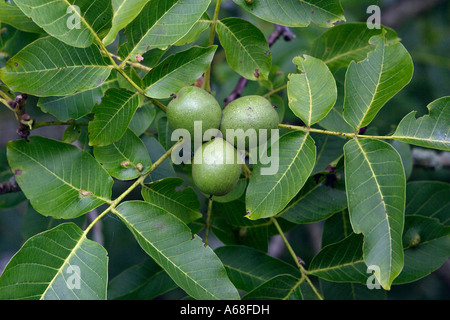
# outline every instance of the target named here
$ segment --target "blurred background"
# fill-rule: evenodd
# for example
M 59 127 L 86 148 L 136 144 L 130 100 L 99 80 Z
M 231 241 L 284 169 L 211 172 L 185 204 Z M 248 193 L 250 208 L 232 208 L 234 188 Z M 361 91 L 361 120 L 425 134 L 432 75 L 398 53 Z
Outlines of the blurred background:
M 417 117 L 428 113 L 426 106 L 436 99 L 450 94 L 450 0 L 383 0 L 375 1 L 353 0 L 341 0 L 347 22 L 365 22 L 369 16 L 366 12 L 368 5 L 377 5 L 381 8 L 382 24 L 395 30 L 412 57 L 415 69 L 413 78 L 410 84 L 384 106 L 371 125 L 369 129 L 381 135 L 390 134 L 405 115 L 414 110 L 418 111 Z M 25 240 L 40 231 L 41 225 L 49 222 L 33 210 L 24 199 L 22 194 L 0 195 L 0 274 L 14 253 L 18 251 Z M 108 251 L 110 259 L 110 280 L 126 268 L 143 261 L 146 256 L 129 232 L 115 216 L 107 216 L 102 222 L 97 241 L 101 242 Z M 287 75 L 296 71 L 292 61 L 295 56 L 309 53 L 312 41 L 328 29 L 312 26 L 305 28 L 291 28 L 296 36 L 296 40 L 288 42 L 280 40 L 271 48 L 274 68 L 279 72 L 280 84 L 285 84 Z M 386 295 L 386 299 L 450 299 L 450 265 L 448 260 L 441 268 L 426 278 L 407 285 L 396 286 Z M 450 182 L 450 158 L 448 153 L 438 152 L 414 147 L 406 150 L 411 156 L 413 166 L 409 181 L 420 180 L 437 180 Z M 289 238 L 297 254 L 308 263 L 320 247 L 321 223 L 299 226 L 289 232 Z M 220 103 L 233 91 L 239 77 L 226 63 L 224 52 L 219 50 L 213 62 L 212 89 Z M 0 105 L 0 183 L 6 181 L 9 174 L 5 165 L 5 146 L 8 140 L 19 139 L 16 133 L 17 125 L 15 117 L 6 107 Z M 237 16 L 251 21 L 261 29 L 268 38 L 273 30 L 273 25 L 247 14 L 230 0 L 224 0 L 220 17 Z M 39 35 L 18 31 L 13 39 L 2 49 L 12 56 L 26 44 Z M 49 121 L 55 119 L 42 112 L 36 105 L 37 99 L 30 97 L 27 102 L 27 111 L 36 121 Z M 43 128 L 33 131 L 31 135 L 39 135 L 60 140 L 66 127 L 61 126 Z M 278 237 L 273 237 L 269 247 L 269 253 L 290 262 L 291 257 L 284 251 L 283 246 Z M 242 94 L 264 94 L 269 90 L 254 82 L 250 82 Z M 283 101 L 286 122 L 295 122 L 295 118 L 287 106 L 287 101 L 285 92 L 280 95 Z M 204 31 L 195 44 L 207 45 L 208 31 Z M 114 192 L 118 194 L 126 187 L 127 183 L 115 183 Z M 181 292 L 174 292 L 163 297 L 168 299 L 182 296 Z M 165 56 L 186 48 L 176 47 L 163 54 Z M 149 126 L 149 132 L 156 133 L 156 121 Z M 344 71 L 336 74 L 337 81 L 343 81 Z M 216 238 L 210 245 L 214 246 L 222 245 Z M 4 67 L 5 59 L 1 54 L 0 67 Z M 78 222 L 81 226 L 87 222 L 82 217 Z

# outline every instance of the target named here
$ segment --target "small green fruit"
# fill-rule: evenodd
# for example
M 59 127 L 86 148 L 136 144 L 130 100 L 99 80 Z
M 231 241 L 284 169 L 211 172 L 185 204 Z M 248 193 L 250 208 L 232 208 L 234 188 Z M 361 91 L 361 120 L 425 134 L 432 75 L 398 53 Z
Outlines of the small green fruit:
M 205 90 L 194 86 L 187 86 L 180 89 L 175 98 L 168 104 L 167 113 L 167 118 L 172 129 L 185 129 L 189 131 L 192 141 L 194 138 L 194 121 L 202 121 L 202 141 L 204 132 L 209 129 L 218 129 L 220 125 L 222 109 L 215 98 Z
M 273 106 L 268 100 L 260 96 L 253 95 L 248 96 L 242 97 L 233 101 L 224 109 L 222 118 L 221 131 L 224 138 L 236 147 L 240 149 L 238 143 L 238 138 L 243 137 L 242 134 L 234 136 L 227 135 L 227 130 L 230 129 L 237 130 L 241 129 L 245 132 L 250 129 L 254 129 L 257 140 L 250 144 L 253 141 L 247 137 L 245 143 L 245 149 L 253 148 L 261 144 L 260 141 L 261 129 L 267 129 L 267 139 L 269 139 L 271 135 L 271 129 L 278 129 L 279 117 Z
M 192 165 L 192 176 L 194 184 L 203 194 L 221 196 L 231 192 L 238 182 L 241 174 L 242 164 L 239 158 L 239 153 L 231 144 L 220 138 L 217 138 L 204 144 L 195 152 Z

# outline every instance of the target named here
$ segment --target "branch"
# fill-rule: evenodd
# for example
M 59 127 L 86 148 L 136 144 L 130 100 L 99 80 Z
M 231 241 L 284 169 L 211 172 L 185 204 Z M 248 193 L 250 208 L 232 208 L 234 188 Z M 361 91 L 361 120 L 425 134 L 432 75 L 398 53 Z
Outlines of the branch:
M 275 44 L 277 40 L 283 37 L 285 41 L 292 41 L 296 36 L 288 27 L 279 25 L 275 25 L 275 29 L 272 33 L 267 40 L 270 48 Z M 238 82 L 236 86 L 229 96 L 225 100 L 225 107 L 231 102 L 237 99 L 242 96 L 243 91 L 248 83 L 248 79 L 241 77 Z
M 15 177 L 13 176 L 9 181 L 2 183 L 0 183 L 0 195 L 3 194 L 19 192 L 21 191 L 21 189 L 17 183 Z

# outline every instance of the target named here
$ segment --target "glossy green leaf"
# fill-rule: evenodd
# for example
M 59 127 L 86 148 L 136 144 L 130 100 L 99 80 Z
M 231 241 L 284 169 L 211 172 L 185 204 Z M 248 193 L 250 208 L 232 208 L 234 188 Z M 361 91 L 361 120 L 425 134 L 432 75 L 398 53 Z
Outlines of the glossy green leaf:
M 413 63 L 409 54 L 402 44 L 397 42 L 393 44 L 389 44 L 386 39 L 384 32 L 382 35 L 373 36 L 369 42 L 376 46 L 375 50 L 369 53 L 366 59 L 357 63 L 352 61 L 349 66 L 346 75 L 345 83 L 344 116 L 345 120 L 356 129 L 364 127 L 369 124 L 384 105 L 404 87 L 410 82 L 413 74 Z
M 324 247 L 312 260 L 308 270 L 311 274 L 326 280 L 336 282 L 350 282 L 365 283 L 370 275 L 367 271 L 367 266 L 364 261 L 363 256 L 363 236 L 352 233 L 352 234 L 342 240 Z
M 184 291 L 195 299 L 239 299 L 238 292 L 228 278 L 224 267 L 211 248 L 205 246 L 198 236 L 193 237 L 189 228 L 180 220 L 162 208 L 146 202 L 136 201 L 130 201 L 122 204 L 114 211 L 130 230 L 146 253 L 150 255 Z
M 183 179 L 179 178 L 168 178 L 144 185 L 142 189 L 142 195 L 145 201 L 161 207 L 175 216 L 187 224 L 203 217 L 200 211 L 200 202 L 196 193 L 192 187 L 187 187 L 181 190 L 178 189 L 183 183 Z
M 202 16 L 207 9 L 211 1 L 209 0 L 192 0 L 188 1 L 182 0 L 153 0 L 148 2 L 137 17 L 130 23 L 126 29 L 126 34 L 128 41 L 121 50 L 122 56 L 127 60 L 136 61 L 137 57 L 154 48 L 165 49 L 179 40 L 190 31 L 190 30 Z
M 98 43 L 109 31 L 113 13 L 111 0 L 15 0 L 16 5 L 29 17 L 31 17 L 35 23 L 41 27 L 50 35 L 71 46 L 86 48 L 96 42 Z
M 313 176 L 306 184 L 282 212 L 280 216 L 288 221 L 299 224 L 300 223 L 310 223 L 325 220 L 335 213 L 343 211 L 347 206 L 347 200 L 345 191 L 340 189 L 335 188 L 326 185 L 325 181 L 318 183 L 315 182 L 315 178 Z
M 9 3 L 5 0 L 1 0 L 0 3 L 0 22 L 8 24 L 19 30 L 27 32 L 40 33 L 45 32 L 28 17 L 16 6 Z
M 446 151 L 450 151 L 450 97 L 442 97 L 429 104 L 427 107 L 429 114 L 417 119 L 415 118 L 416 111 L 409 113 L 399 124 L 393 136 L 397 140 L 423 147 L 437 149 Z
M 341 301 L 346 300 L 361 300 L 366 301 L 371 300 L 386 300 L 386 290 L 369 289 L 366 284 L 352 283 L 339 283 L 327 281 L 320 279 L 320 286 L 323 296 L 325 300 L 337 300 Z
M 51 37 L 45 37 L 37 40 L 27 46 L 9 60 L 4 68 L 0 70 L 0 79 L 13 90 L 41 97 L 71 95 L 83 91 L 92 89 L 101 85 L 109 76 L 111 72 L 111 67 L 106 59 L 102 55 L 98 47 L 94 45 L 84 49 L 71 47 Z
M 358 62 L 367 58 L 368 53 L 374 50 L 375 46 L 369 42 L 371 37 L 382 33 L 386 29 L 386 38 L 388 43 L 394 43 L 400 40 L 392 29 L 382 26 L 382 30 L 378 29 L 369 29 L 366 23 L 355 22 L 336 25 L 335 27 L 331 28 L 314 40 L 311 49 L 311 55 L 322 60 L 328 65 L 329 69 L 333 72 L 341 68 L 346 68 L 352 60 Z
M 89 124 L 89 144 L 93 146 L 106 146 L 119 140 L 125 133 L 137 109 L 142 103 L 142 96 L 138 93 L 119 88 L 110 88 L 105 94 L 100 104 L 94 107 L 93 112 L 95 114 L 94 119 Z
M 143 263 L 131 267 L 125 270 L 110 281 L 108 285 L 108 300 L 151 300 L 168 291 L 177 287 L 171 278 L 151 259 L 146 259 Z
M 353 139 L 344 146 L 345 168 L 345 180 L 350 218 L 354 232 L 364 234 L 364 260 L 368 266 L 376 265 L 380 269 L 375 274 L 380 284 L 387 290 L 403 267 L 402 233 L 404 219 L 406 183 L 405 174 L 400 156 L 392 146 L 384 142 L 368 139 L 361 140 Z
M 38 99 L 38 107 L 40 107 L 42 111 L 51 114 L 61 121 L 68 121 L 72 119 L 79 119 L 89 114 L 96 104 L 100 103 L 106 89 L 110 87 L 116 83 L 116 80 L 108 80 L 100 86 L 93 89 L 74 94 L 74 95 L 63 96 L 43 97 Z
M 316 150 L 314 141 L 308 134 L 301 132 L 292 132 L 282 136 L 279 140 L 279 150 L 272 148 L 267 151 L 268 154 L 272 152 L 272 157 L 278 159 L 278 170 L 274 173 L 272 172 L 273 166 L 269 171 L 268 168 L 275 165 L 275 163 L 264 164 L 260 163 L 256 165 L 248 185 L 246 196 L 247 217 L 253 220 L 257 219 L 270 217 L 276 214 L 285 208 L 285 207 L 300 190 L 303 186 L 314 168 L 316 156 Z M 274 153 L 279 152 L 279 157 L 274 157 Z
M 129 129 L 130 129 L 138 136 L 144 134 L 156 118 L 157 112 L 156 107 L 151 104 L 145 104 L 139 108 L 138 108 L 129 125 Z
M 193 47 L 189 49 L 170 56 L 153 68 L 143 79 L 146 95 L 153 98 L 160 99 L 169 98 L 172 94 L 176 94 L 182 87 L 190 85 L 196 82 L 202 75 L 210 65 L 214 56 L 217 46 L 204 47 Z
M 316 143 L 317 149 L 317 155 L 316 164 L 314 169 L 313 174 L 326 171 L 330 164 L 335 164 L 343 155 L 343 147 L 347 141 L 341 137 L 332 135 L 320 134 L 312 133 L 311 135 Z
M 440 223 L 438 219 L 428 217 L 413 215 L 407 215 L 405 218 L 405 231 L 403 237 L 403 243 L 405 248 L 404 255 L 404 268 L 398 277 L 394 280 L 394 284 L 398 284 L 412 282 L 422 278 L 439 268 L 450 256 L 450 226 L 446 227 Z
M 219 40 L 225 51 L 227 61 L 230 67 L 242 76 L 250 80 L 267 80 L 272 64 L 272 58 L 269 49 L 268 43 L 263 33 L 258 28 L 248 21 L 238 18 L 226 18 L 219 21 L 217 25 L 217 32 L 219 36 Z
M 112 26 L 109 32 L 103 40 L 103 44 L 107 45 L 111 44 L 116 38 L 119 31 L 124 28 L 136 18 L 143 8 L 150 0 L 112 0 L 113 13 L 112 22 Z
M 94 155 L 97 160 L 108 172 L 114 178 L 121 180 L 132 180 L 137 178 L 141 175 L 147 173 L 151 167 L 152 163 L 144 143 L 128 128 L 122 138 L 110 145 L 101 147 L 97 146 L 94 146 L 93 151 Z
M 289 106 L 295 115 L 299 117 L 308 127 L 316 123 L 324 118 L 328 114 L 335 103 L 337 98 L 337 90 L 336 83 L 333 76 L 325 63 L 318 59 L 307 55 L 301 57 L 297 57 L 293 59 L 293 63 L 299 68 L 301 74 L 290 74 L 287 89 L 289 101 Z
M 16 173 L 16 179 L 19 185 L 35 209 L 43 215 L 58 218 L 71 219 L 90 211 L 111 199 L 111 191 L 113 180 L 91 155 L 72 145 L 38 136 L 30 137 L 30 143 L 24 140 L 10 141 L 7 145 L 7 155 L 10 166 Z
M 188 33 L 175 43 L 173 44 L 177 46 L 181 46 L 194 42 L 199 37 L 202 32 L 209 28 L 211 23 L 210 18 L 207 12 L 205 12 L 201 18 L 194 25 Z
M 260 0 L 249 3 L 244 0 L 232 0 L 237 4 L 250 13 L 264 20 L 277 24 L 293 27 L 306 27 L 312 22 L 323 27 L 332 27 L 338 22 L 345 21 L 344 13 L 339 0 L 331 0 L 327 1 L 317 0 L 291 0 L 287 1 L 275 0 Z
M 73 223 L 66 223 L 30 238 L 14 256 L 4 270 L 0 278 L 0 299 L 25 300 L 106 300 L 106 295 L 108 272 L 108 259 L 106 250 L 99 244 L 86 238 L 86 234 Z
M 242 297 L 242 300 L 303 300 L 303 298 L 300 287 L 301 281 L 297 278 L 290 275 L 279 275 L 267 281 L 256 288 L 247 294 Z
M 440 222 L 446 226 L 450 226 L 450 184 L 448 183 L 437 181 L 413 181 L 408 183 L 406 189 L 406 202 L 405 213 L 408 215 L 419 215 L 432 218 L 437 218 Z
M 243 246 L 224 246 L 216 249 L 215 252 L 224 264 L 230 279 L 237 288 L 242 291 L 249 292 L 273 278 L 279 275 L 289 275 L 298 279 L 301 275 L 300 272 L 294 266 L 283 261 L 270 256 L 260 251 Z

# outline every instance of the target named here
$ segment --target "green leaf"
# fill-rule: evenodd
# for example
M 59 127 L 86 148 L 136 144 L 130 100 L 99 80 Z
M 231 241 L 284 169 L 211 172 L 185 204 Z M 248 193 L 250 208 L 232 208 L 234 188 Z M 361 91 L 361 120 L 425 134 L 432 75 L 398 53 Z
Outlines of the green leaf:
M 168 150 L 177 142 L 172 140 L 171 138 L 173 131 L 168 121 L 167 116 L 162 116 L 162 117 L 158 119 L 157 126 L 158 140 L 161 145 L 165 150 Z
M 97 46 L 92 46 L 84 49 L 71 47 L 51 37 L 45 37 L 37 40 L 27 46 L 9 60 L 4 68 L 0 70 L 0 77 L 4 83 L 14 91 L 22 92 L 41 97 L 71 95 L 83 91 L 92 89 L 101 85 L 110 75 L 112 68 L 103 56 Z
M 61 121 L 68 121 L 72 119 L 79 119 L 89 114 L 96 104 L 100 103 L 104 94 L 104 90 L 108 88 L 116 82 L 116 80 L 108 80 L 100 86 L 93 89 L 74 94 L 75 95 L 46 97 L 39 98 L 37 106 L 41 108 L 42 111 L 51 114 Z
M 144 143 L 128 128 L 121 139 L 107 146 L 102 147 L 94 146 L 93 151 L 95 157 L 108 172 L 113 177 L 120 180 L 132 180 L 137 178 L 143 174 L 147 173 L 151 167 L 152 163 Z
M 99 165 L 91 155 L 72 145 L 38 136 L 30 137 L 30 143 L 24 140 L 10 141 L 7 145 L 7 152 L 8 160 L 12 170 L 16 172 L 16 179 L 23 192 L 37 211 L 45 216 L 68 219 L 77 217 L 105 203 L 110 201 L 113 181 L 106 171 Z
M 394 43 L 400 41 L 395 31 L 386 27 L 382 26 L 382 30 L 378 29 L 371 29 L 367 28 L 367 23 L 354 22 L 336 25 L 325 32 L 319 37 L 314 40 L 311 49 L 311 55 L 324 61 L 328 66 L 332 73 L 341 68 L 346 68 L 352 60 L 358 62 L 367 58 L 368 53 L 374 50 L 375 46 L 369 42 L 370 37 L 381 34 L 386 29 L 386 38 L 388 43 Z
M 291 74 L 289 78 L 287 91 L 289 100 L 289 106 L 295 115 L 299 117 L 308 127 L 321 120 L 328 114 L 335 103 L 337 99 L 337 89 L 335 80 L 325 63 L 320 60 L 305 54 L 303 57 L 297 57 L 293 59 L 293 63 L 297 65 L 298 69 L 300 70 L 300 74 Z
M 269 45 L 263 33 L 258 28 L 248 21 L 238 18 L 228 18 L 218 21 L 217 28 L 219 39 L 225 51 L 227 61 L 230 67 L 242 76 L 250 80 L 268 80 L 269 73 L 272 65 L 272 58 L 269 49 Z
M 304 300 L 300 289 L 301 280 L 290 275 L 280 275 L 273 278 L 262 284 L 247 294 L 242 297 L 242 300 Z
M 211 46 L 206 48 L 198 47 L 193 47 L 189 49 L 170 56 L 153 68 L 143 79 L 146 95 L 156 99 L 162 99 L 169 98 L 172 94 L 176 94 L 182 87 L 190 85 L 196 82 L 202 75 L 210 65 L 218 46 Z
M 367 271 L 367 266 L 364 261 L 363 256 L 363 236 L 352 233 L 347 237 L 342 240 L 324 247 L 313 259 L 309 267 L 309 272 L 313 275 L 329 281 L 338 282 L 347 282 L 366 283 L 367 279 L 370 275 Z
M 394 284 L 401 284 L 415 281 L 428 275 L 440 267 L 450 256 L 450 227 L 446 227 L 440 223 L 438 219 L 415 215 L 415 216 L 405 216 L 405 231 L 403 237 L 403 241 L 405 249 L 404 254 L 404 268 L 398 277 L 394 280 Z
M 216 249 L 215 252 L 224 264 L 231 281 L 238 289 L 246 292 L 250 292 L 259 286 L 279 275 L 289 275 L 298 279 L 301 275 L 300 272 L 294 266 L 283 261 L 270 256 L 260 251 L 244 246 L 224 246 Z
M 368 266 L 375 265 L 379 268 L 380 272 L 375 272 L 375 275 L 382 287 L 388 290 L 393 281 L 403 268 L 402 236 L 404 216 L 406 184 L 405 173 L 399 154 L 392 146 L 382 141 L 367 139 L 361 140 L 353 139 L 344 146 L 345 168 L 345 180 L 350 218 L 354 232 L 364 234 L 364 260 Z
M 323 296 L 325 300 L 337 300 L 341 301 L 346 300 L 386 300 L 386 290 L 376 290 L 368 288 L 367 284 L 349 283 L 338 283 L 327 281 L 320 279 L 320 285 Z
M 139 108 L 137 110 L 129 125 L 129 129 L 130 129 L 138 136 L 144 134 L 156 118 L 157 112 L 156 107 L 151 104 L 147 103 L 149 104 L 145 104 Z
M 101 38 L 106 35 L 111 27 L 112 13 L 112 5 L 110 0 L 46 0 L 15 0 L 16 5 L 29 17 L 31 17 L 35 23 L 41 27 L 50 35 L 71 46 L 85 48 L 96 42 L 99 43 Z
M 108 289 L 108 300 L 151 300 L 168 291 L 176 288 L 177 286 L 169 276 L 151 259 L 146 259 L 143 263 L 130 267 L 118 275 L 109 282 Z
M 1 0 L 0 3 L 0 22 L 8 24 L 19 30 L 27 32 L 38 33 L 43 33 L 43 30 L 37 25 L 29 18 L 16 6 L 9 3 L 5 0 Z
M 258 163 L 254 169 L 248 185 L 246 196 L 247 217 L 253 220 L 257 219 L 270 217 L 281 211 L 301 189 L 314 168 L 316 156 L 316 150 L 314 141 L 308 134 L 301 132 L 291 132 L 279 138 L 279 151 L 275 148 L 271 148 L 266 152 L 274 158 L 274 154 L 283 155 L 279 157 L 278 169 L 276 173 L 264 172 L 275 163 L 266 164 Z
M 239 299 L 238 292 L 227 277 L 225 269 L 220 261 L 211 249 L 205 246 L 198 236 L 193 237 L 189 228 L 180 220 L 160 207 L 142 201 L 131 201 L 122 204 L 114 211 L 132 232 L 141 246 L 169 275 L 187 294 L 196 299 Z
M 374 36 L 370 39 L 369 43 L 376 46 L 375 50 L 369 53 L 366 59 L 357 63 L 352 61 L 349 66 L 346 75 L 345 83 L 344 116 L 345 120 L 357 130 L 369 124 L 384 105 L 404 87 L 409 83 L 412 77 L 414 68 L 412 60 L 406 49 L 399 43 L 389 44 L 386 39 L 384 32 L 382 35 Z
M 138 93 L 119 88 L 110 88 L 105 94 L 102 100 L 101 104 L 95 106 L 93 110 L 94 115 L 94 120 L 89 123 L 89 144 L 93 146 L 106 146 L 119 140 L 125 133 L 137 109 L 142 103 L 142 96 Z
M 315 183 L 315 177 L 309 179 L 305 185 L 300 191 L 282 212 L 280 216 L 288 221 L 299 224 L 300 223 L 310 223 L 325 220 L 335 213 L 342 211 L 347 207 L 347 200 L 345 191 L 331 187 L 326 185 L 325 180 L 319 183 Z
M 394 139 L 418 146 L 437 149 L 446 151 L 450 151 L 450 95 L 436 100 L 428 105 L 429 115 L 426 115 L 418 119 L 415 118 L 416 111 L 409 113 L 399 124 L 393 136 Z
M 195 41 L 199 37 L 202 32 L 209 28 L 211 23 L 210 18 L 207 12 L 205 12 L 201 18 L 202 19 L 198 20 L 188 33 L 175 43 L 173 44 L 176 46 L 182 46 L 190 43 Z
M 109 45 L 115 40 L 117 35 L 120 30 L 124 28 L 135 19 L 144 7 L 150 0 L 112 0 L 113 13 L 112 22 L 112 26 L 109 32 L 103 40 L 104 45 Z
M 414 181 L 407 184 L 406 191 L 406 204 L 405 211 L 406 215 L 419 215 L 432 218 L 437 218 L 440 222 L 446 226 L 450 226 L 450 184 L 448 183 L 437 181 Z
M 327 246 L 327 245 L 335 243 L 342 240 L 348 236 L 353 233 L 351 223 L 349 217 L 348 210 L 344 210 L 335 214 L 324 222 L 322 234 L 322 238 L 321 242 L 323 247 Z
M 33 237 L 26 241 L 22 248 L 16 253 L 4 270 L 0 278 L 0 299 L 25 300 L 106 300 L 106 294 L 108 271 L 108 259 L 106 250 L 99 244 L 86 238 L 86 234 L 73 223 L 66 223 Z
M 209 0 L 192 0 L 188 1 L 172 0 L 151 0 L 147 4 L 140 13 L 126 29 L 126 34 L 128 41 L 121 49 L 120 54 L 127 60 L 136 61 L 137 56 L 143 54 L 153 48 L 165 49 L 179 40 L 190 31 L 190 30 L 202 16 L 207 9 L 211 1 Z
M 332 27 L 338 22 L 345 21 L 344 13 L 339 0 L 319 1 L 321 0 L 303 0 L 283 1 L 263 0 L 253 1 L 251 4 L 244 0 L 232 0 L 237 4 L 250 13 L 264 20 L 277 24 L 293 27 L 306 27 L 312 22 L 323 27 Z
M 315 167 L 312 174 L 320 173 L 326 171 L 329 165 L 335 165 L 338 160 L 343 156 L 343 147 L 347 141 L 341 137 L 337 136 L 322 134 L 312 133 L 311 136 L 315 140 L 317 148 L 317 158 Z
M 182 190 L 178 191 L 179 187 L 183 184 L 183 179 L 179 178 L 167 178 L 165 179 L 144 185 L 142 189 L 142 195 L 145 201 L 146 201 L 162 208 L 169 212 L 187 224 L 203 217 L 200 211 L 200 203 L 196 193 L 192 187 L 187 187 Z

